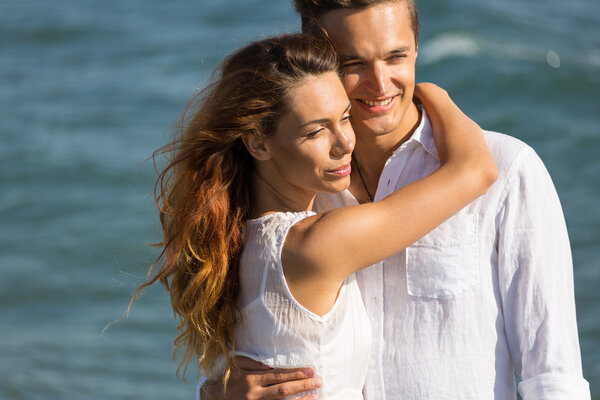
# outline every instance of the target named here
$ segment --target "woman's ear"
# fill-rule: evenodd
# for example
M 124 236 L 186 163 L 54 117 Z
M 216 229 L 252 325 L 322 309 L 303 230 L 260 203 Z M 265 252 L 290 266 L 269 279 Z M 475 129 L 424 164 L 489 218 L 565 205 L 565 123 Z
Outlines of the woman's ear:
M 256 135 L 250 134 L 242 135 L 242 139 L 249 153 L 256 159 L 261 161 L 265 161 L 271 158 L 271 156 L 268 148 L 265 144 L 264 138 L 259 137 Z

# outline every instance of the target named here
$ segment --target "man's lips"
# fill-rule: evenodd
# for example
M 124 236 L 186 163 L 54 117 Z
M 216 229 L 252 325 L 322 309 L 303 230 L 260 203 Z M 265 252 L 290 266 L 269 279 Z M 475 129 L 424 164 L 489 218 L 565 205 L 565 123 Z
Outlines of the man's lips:
M 395 102 L 397 95 L 382 99 L 356 99 L 357 103 L 361 105 L 362 108 L 370 112 L 378 113 L 387 111 L 392 108 Z

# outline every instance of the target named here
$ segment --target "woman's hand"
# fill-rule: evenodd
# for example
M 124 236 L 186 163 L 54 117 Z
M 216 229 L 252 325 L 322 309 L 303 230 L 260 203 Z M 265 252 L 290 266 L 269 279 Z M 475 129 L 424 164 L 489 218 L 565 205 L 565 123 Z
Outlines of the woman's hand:
M 432 124 L 434 139 L 441 164 L 457 168 L 457 173 L 461 171 L 472 174 L 472 184 L 480 186 L 482 195 L 492 185 L 497 178 L 498 174 L 494 161 L 483 136 L 481 128 L 461 111 L 451 99 L 445 90 L 432 83 L 421 83 L 416 85 L 414 94 L 422 103 Z

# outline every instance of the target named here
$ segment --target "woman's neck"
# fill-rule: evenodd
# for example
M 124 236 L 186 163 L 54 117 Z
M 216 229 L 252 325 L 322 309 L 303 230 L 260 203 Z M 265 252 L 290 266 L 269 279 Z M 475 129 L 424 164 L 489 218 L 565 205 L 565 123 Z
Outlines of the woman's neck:
M 316 193 L 312 192 L 308 192 L 299 188 L 283 184 L 275 184 L 263 178 L 260 174 L 255 172 L 252 177 L 252 184 L 253 192 L 251 218 L 257 218 L 264 215 L 276 212 L 298 212 L 312 210 L 314 200 Z

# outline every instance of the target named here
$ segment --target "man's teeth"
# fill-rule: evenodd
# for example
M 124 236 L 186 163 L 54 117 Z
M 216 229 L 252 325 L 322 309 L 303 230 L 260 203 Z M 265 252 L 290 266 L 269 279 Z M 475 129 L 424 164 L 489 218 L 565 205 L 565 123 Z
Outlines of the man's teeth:
M 378 106 L 384 106 L 389 104 L 393 99 L 394 98 L 390 98 L 383 101 L 375 101 L 363 100 L 364 103 L 371 107 Z

